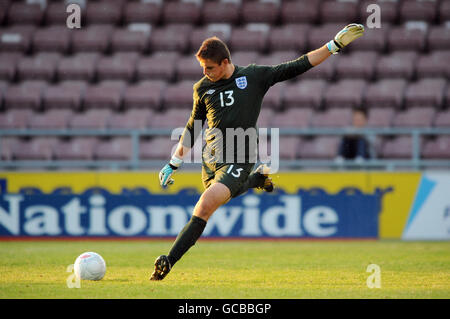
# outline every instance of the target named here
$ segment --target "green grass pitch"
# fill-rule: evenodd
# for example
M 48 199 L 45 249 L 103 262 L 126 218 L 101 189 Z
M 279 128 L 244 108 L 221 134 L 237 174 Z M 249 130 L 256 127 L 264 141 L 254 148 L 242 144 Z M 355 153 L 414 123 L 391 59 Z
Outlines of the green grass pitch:
M 142 298 L 193 299 L 207 298 L 222 299 L 264 299 L 377 298 L 450 298 L 450 242 L 353 241 L 213 241 L 201 240 L 178 262 L 163 282 L 152 282 L 148 280 L 155 257 L 169 251 L 172 241 L 135 240 L 109 241 L 82 241 L 0 241 L 0 298 Z M 81 288 L 68 288 L 66 282 L 68 276 L 67 267 L 74 262 L 77 256 L 86 251 L 95 251 L 103 256 L 107 265 L 106 276 L 98 282 L 81 281 Z M 376 264 L 380 267 L 381 288 L 368 288 L 367 279 L 372 273 L 366 272 L 368 264 Z

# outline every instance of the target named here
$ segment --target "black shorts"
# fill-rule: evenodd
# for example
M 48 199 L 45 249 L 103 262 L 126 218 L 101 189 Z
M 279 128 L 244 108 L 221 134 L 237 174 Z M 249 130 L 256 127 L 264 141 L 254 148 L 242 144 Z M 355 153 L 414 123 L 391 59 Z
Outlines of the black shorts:
M 202 168 L 202 181 L 205 189 L 215 183 L 219 182 L 227 186 L 231 193 L 231 197 L 235 197 L 241 192 L 239 192 L 246 182 L 255 164 L 253 163 L 246 164 L 226 163 L 220 163 L 208 164 L 203 161 Z

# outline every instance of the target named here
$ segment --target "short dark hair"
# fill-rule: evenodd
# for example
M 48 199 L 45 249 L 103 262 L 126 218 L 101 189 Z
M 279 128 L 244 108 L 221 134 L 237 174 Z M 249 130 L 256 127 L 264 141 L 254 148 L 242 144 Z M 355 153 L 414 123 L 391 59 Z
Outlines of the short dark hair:
M 213 36 L 203 41 L 203 42 L 196 54 L 197 60 L 203 60 L 208 59 L 220 65 L 223 60 L 227 58 L 230 63 L 231 61 L 231 57 L 230 52 L 226 44 L 221 40 L 215 36 Z
M 367 109 L 362 107 L 354 107 L 352 111 L 354 112 L 352 113 L 357 113 L 355 112 L 362 113 L 366 118 L 368 114 L 368 113 Z

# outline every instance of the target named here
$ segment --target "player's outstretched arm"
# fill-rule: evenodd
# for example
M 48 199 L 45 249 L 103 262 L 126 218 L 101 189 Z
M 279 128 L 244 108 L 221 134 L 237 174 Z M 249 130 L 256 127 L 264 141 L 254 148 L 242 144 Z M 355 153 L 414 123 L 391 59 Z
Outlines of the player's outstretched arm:
M 180 167 L 183 162 L 183 157 L 188 153 L 190 149 L 182 145 L 181 141 L 178 145 L 176 150 L 168 164 L 165 165 L 161 170 L 159 174 L 159 178 L 160 184 L 164 188 L 174 183 L 172 176 L 176 170 Z
M 315 66 L 321 63 L 325 60 L 332 54 L 337 54 L 341 49 L 360 37 L 364 34 L 364 26 L 361 24 L 357 24 L 353 23 L 346 26 L 340 31 L 336 35 L 333 40 L 332 40 L 327 43 L 322 47 L 316 50 L 312 51 L 307 54 L 309 61 L 311 65 Z

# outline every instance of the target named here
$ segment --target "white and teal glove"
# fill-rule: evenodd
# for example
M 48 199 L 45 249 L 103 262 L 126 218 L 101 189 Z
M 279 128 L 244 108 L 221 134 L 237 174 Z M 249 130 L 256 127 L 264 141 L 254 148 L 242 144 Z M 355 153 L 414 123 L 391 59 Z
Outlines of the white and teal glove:
M 364 26 L 361 24 L 357 24 L 353 23 L 344 27 L 341 31 L 337 33 L 333 40 L 330 41 L 326 44 L 329 51 L 333 54 L 337 54 L 341 49 L 360 37 L 364 34 Z
M 175 156 L 173 156 L 168 164 L 165 165 L 161 170 L 159 174 L 159 178 L 160 184 L 163 188 L 165 188 L 169 185 L 173 184 L 175 182 L 174 181 L 171 177 L 174 173 L 176 169 L 181 166 L 181 165 L 183 161 Z

